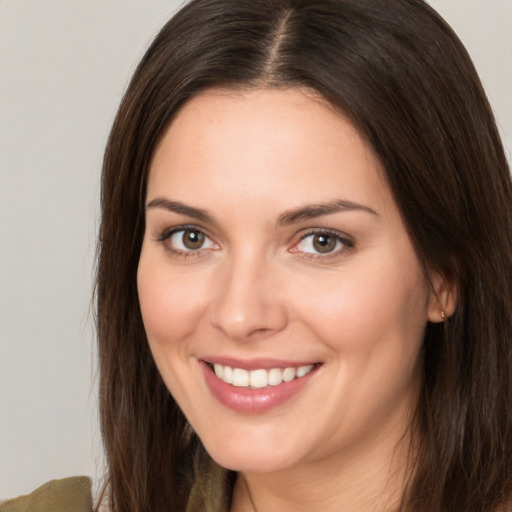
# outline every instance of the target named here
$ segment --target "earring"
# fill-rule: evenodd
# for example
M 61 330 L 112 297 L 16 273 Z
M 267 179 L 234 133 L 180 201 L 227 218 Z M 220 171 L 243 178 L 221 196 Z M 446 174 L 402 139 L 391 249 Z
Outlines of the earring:
M 443 309 L 441 309 L 441 318 L 443 322 L 445 322 L 447 317 L 446 314 L 445 310 Z

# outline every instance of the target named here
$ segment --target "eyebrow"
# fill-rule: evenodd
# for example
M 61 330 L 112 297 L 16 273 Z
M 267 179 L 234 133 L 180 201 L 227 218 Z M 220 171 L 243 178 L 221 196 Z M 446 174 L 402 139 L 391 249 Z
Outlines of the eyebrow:
M 286 211 L 277 218 L 276 225 L 287 225 L 331 214 L 352 211 L 361 211 L 375 216 L 379 216 L 377 212 L 370 207 L 349 201 L 345 200 L 337 200 L 324 203 L 308 205 L 294 209 Z M 176 213 L 184 215 L 215 226 L 216 222 L 213 216 L 205 210 L 190 206 L 178 201 L 174 201 L 163 198 L 155 198 L 147 204 L 146 209 L 157 208 L 161 208 Z
M 287 225 L 335 213 L 353 211 L 361 211 L 376 216 L 380 215 L 370 207 L 349 201 L 345 200 L 337 200 L 325 203 L 308 205 L 284 212 L 277 220 L 277 225 Z
M 162 208 L 172 212 L 184 215 L 209 224 L 216 224 L 215 218 L 206 211 L 198 208 L 192 207 L 178 201 L 173 201 L 163 198 L 155 198 L 147 204 L 146 209 L 157 208 Z

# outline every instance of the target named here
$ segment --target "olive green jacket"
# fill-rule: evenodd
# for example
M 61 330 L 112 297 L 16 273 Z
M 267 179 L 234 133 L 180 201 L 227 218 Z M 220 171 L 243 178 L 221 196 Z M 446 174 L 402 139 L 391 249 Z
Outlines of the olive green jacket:
M 91 480 L 87 477 L 74 477 L 61 480 L 53 480 L 38 488 L 30 494 L 0 503 L 0 512 L 92 512 L 93 506 L 91 495 Z M 234 482 L 234 473 L 225 470 L 213 462 L 202 449 L 194 459 L 194 472 L 195 480 L 185 512 L 228 512 L 232 486 Z
M 92 512 L 91 483 L 89 478 L 85 477 L 74 477 L 61 480 L 53 480 L 40 487 L 28 495 L 23 496 L 4 502 L 0 505 L 0 512 Z

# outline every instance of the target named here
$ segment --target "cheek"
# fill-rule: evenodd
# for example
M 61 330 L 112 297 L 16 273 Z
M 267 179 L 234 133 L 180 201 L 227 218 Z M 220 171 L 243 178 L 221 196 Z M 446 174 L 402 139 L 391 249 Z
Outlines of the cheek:
M 396 264 L 393 269 L 380 262 L 366 262 L 316 280 L 301 280 L 300 295 L 297 289 L 294 295 L 301 298 L 296 301 L 301 316 L 314 331 L 335 351 L 344 350 L 358 352 L 366 351 L 384 343 L 414 346 L 421 340 L 427 319 L 429 293 L 420 267 L 415 258 L 411 258 L 402 266 Z
M 143 321 L 149 342 L 152 347 L 156 344 L 168 344 L 182 340 L 193 332 L 204 313 L 205 305 L 201 298 L 206 297 L 207 282 L 203 279 L 192 278 L 190 273 L 173 271 L 167 265 L 145 259 L 143 253 L 139 264 L 137 280 L 139 299 Z

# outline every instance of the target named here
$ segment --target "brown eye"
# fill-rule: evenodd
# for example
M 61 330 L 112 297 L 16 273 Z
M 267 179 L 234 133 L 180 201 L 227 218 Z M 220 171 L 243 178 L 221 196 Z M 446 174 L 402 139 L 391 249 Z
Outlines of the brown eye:
M 315 256 L 335 254 L 349 248 L 353 248 L 353 243 L 348 239 L 334 233 L 326 232 L 318 232 L 314 233 L 311 233 L 303 237 L 294 248 L 293 252 L 299 252 Z
M 182 240 L 183 246 L 190 250 L 195 250 L 200 249 L 203 245 L 205 240 L 205 236 L 203 232 L 192 230 L 183 230 Z
M 186 228 L 176 230 L 169 235 L 163 235 L 160 240 L 170 249 L 179 252 L 198 252 L 205 250 L 212 250 L 217 248 L 217 246 L 201 229 Z
M 327 234 L 317 234 L 313 236 L 312 244 L 315 250 L 321 253 L 328 253 L 333 251 L 336 247 L 337 243 L 337 239 L 333 235 Z

